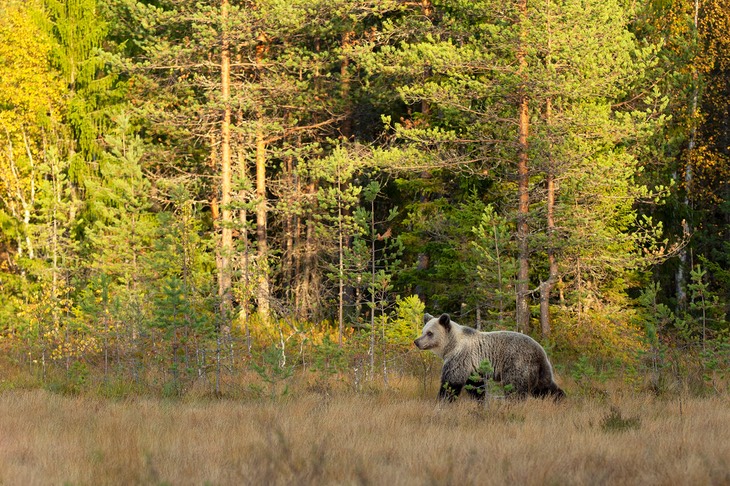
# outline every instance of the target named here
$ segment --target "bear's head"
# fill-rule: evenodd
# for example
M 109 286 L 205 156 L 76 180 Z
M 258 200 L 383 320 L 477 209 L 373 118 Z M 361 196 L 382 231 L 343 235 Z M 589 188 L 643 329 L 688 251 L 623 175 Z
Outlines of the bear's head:
M 443 358 L 448 344 L 451 338 L 451 322 L 449 314 L 442 314 L 438 319 L 429 314 L 425 314 L 424 319 L 424 325 L 422 335 L 413 342 L 421 350 L 430 350 L 435 354 Z

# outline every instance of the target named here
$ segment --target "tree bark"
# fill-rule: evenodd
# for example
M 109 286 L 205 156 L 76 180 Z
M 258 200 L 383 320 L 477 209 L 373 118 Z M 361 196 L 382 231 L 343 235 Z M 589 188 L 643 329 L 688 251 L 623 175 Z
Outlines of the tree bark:
M 294 231 L 297 217 L 295 211 L 286 211 L 282 214 L 283 222 L 283 227 L 284 251 L 282 257 L 283 264 L 281 271 L 285 282 L 289 283 L 286 290 L 287 297 L 290 302 L 295 301 L 296 287 L 294 284 L 296 280 L 295 263 L 295 258 L 294 254 L 295 250 Z M 294 161 L 291 155 L 284 156 L 284 172 L 282 176 L 287 188 L 284 198 L 288 199 L 289 205 L 297 206 L 299 196 L 296 179 L 294 172 Z
M 269 298 L 269 280 L 267 230 L 267 207 L 266 184 L 266 146 L 264 138 L 263 120 L 261 116 L 258 124 L 256 136 L 256 191 L 257 203 L 256 207 L 257 233 L 257 251 L 258 275 L 257 302 L 259 316 L 263 322 L 268 322 L 270 313 Z
M 528 152 L 529 118 L 528 99 L 526 86 L 527 68 L 526 50 L 524 45 L 526 36 L 527 0 L 520 0 L 519 6 L 521 27 L 520 42 L 518 53 L 519 70 L 523 80 L 519 95 L 518 176 L 518 207 L 517 230 L 519 270 L 516 288 L 516 322 L 517 330 L 523 332 L 529 331 L 529 320 L 530 316 L 528 303 L 529 291 L 529 253 L 528 230 L 529 191 Z
M 250 354 L 251 350 L 251 337 L 249 323 L 250 306 L 251 296 L 250 292 L 251 288 L 251 279 L 250 248 L 248 230 L 248 212 L 245 206 L 241 204 L 238 214 L 238 224 L 239 234 L 238 239 L 243 245 L 243 255 L 237 254 L 238 260 L 238 267 L 241 273 L 239 283 L 242 288 L 238 295 L 239 299 L 238 319 L 243 326 L 246 339 L 248 353 Z M 240 133 L 236 138 L 237 171 L 239 179 L 245 182 L 249 180 L 248 166 L 244 154 L 244 142 Z M 240 204 L 248 200 L 250 195 L 245 188 L 239 188 L 237 199 Z M 240 110 L 237 115 L 239 123 L 243 120 L 243 115 Z
M 312 287 L 313 281 L 315 259 L 314 250 L 314 223 L 312 217 L 305 217 L 304 220 L 303 228 L 297 230 L 298 233 L 302 231 L 304 240 L 299 254 L 296 307 L 298 315 L 305 316 L 312 311 L 312 300 L 311 296 L 314 292 Z M 310 181 L 305 188 L 305 197 L 310 198 L 316 193 L 316 187 L 315 182 Z
M 343 220 L 344 216 L 342 196 L 341 169 L 338 161 L 336 169 L 337 171 L 337 182 L 338 186 L 337 190 L 338 220 L 338 306 L 338 345 L 341 347 L 343 343 L 344 321 L 344 301 L 345 297 L 344 278 L 344 248 L 345 242 Z
M 256 167 L 256 194 L 257 202 L 256 206 L 257 236 L 257 296 L 258 314 L 263 323 L 268 323 L 270 315 L 269 297 L 270 299 L 268 256 L 267 231 L 267 210 L 266 175 L 266 151 L 264 115 L 263 111 L 260 107 L 256 133 L 255 153 Z M 263 72 L 262 66 L 264 56 L 266 52 L 268 39 L 263 32 L 259 37 L 260 44 L 256 47 L 256 63 L 260 76 Z
M 231 180 L 231 134 L 230 130 L 231 118 L 230 93 L 230 51 L 227 28 L 228 12 L 229 4 L 228 0 L 222 0 L 221 5 L 222 39 L 221 58 L 221 94 L 224 106 L 221 128 L 221 213 L 221 239 L 219 253 L 219 288 L 220 310 L 223 321 L 227 321 L 231 308 L 232 299 L 231 292 L 232 279 L 231 260 L 233 246 L 232 241 Z
M 684 177 L 685 191 L 684 204 L 688 215 L 691 210 L 690 191 L 692 190 L 693 176 L 692 153 L 695 149 L 696 141 L 697 129 L 695 120 L 697 111 L 699 94 L 699 77 L 695 68 L 693 75 L 693 79 L 694 85 L 692 99 L 691 114 L 692 126 L 687 151 L 687 163 Z M 687 283 L 688 253 L 687 247 L 683 246 L 679 252 L 679 263 L 675 276 L 677 307 L 684 310 L 687 306 L 687 294 L 686 287 Z M 694 0 L 694 10 L 693 23 L 695 34 L 698 29 L 699 0 Z M 686 218 L 682 219 L 682 229 L 685 239 L 691 232 L 691 228 Z
M 551 319 L 549 306 L 551 293 L 557 283 L 558 275 L 558 268 L 555 253 L 555 194 L 556 190 L 555 183 L 555 163 L 552 153 L 552 141 L 548 140 L 549 148 L 546 176 L 546 208 L 547 230 L 547 252 L 549 268 L 548 279 L 540 283 L 540 315 L 541 333 L 543 338 L 549 338 L 551 331 Z M 552 118 L 552 103 L 549 97 L 546 104 L 546 124 L 548 127 L 548 139 L 551 137 L 550 129 Z

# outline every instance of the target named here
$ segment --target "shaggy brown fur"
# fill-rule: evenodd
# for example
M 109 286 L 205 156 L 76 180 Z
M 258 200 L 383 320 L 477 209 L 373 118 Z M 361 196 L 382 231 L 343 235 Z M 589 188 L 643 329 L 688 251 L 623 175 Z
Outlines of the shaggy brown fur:
M 528 395 L 539 397 L 551 396 L 557 400 L 565 396 L 564 392 L 554 383 L 552 367 L 542 346 L 529 336 L 512 331 L 479 332 L 450 320 L 449 314 L 444 314 L 438 319 L 426 313 L 424 320 L 423 334 L 413 342 L 420 350 L 430 350 L 444 360 L 439 398 L 453 400 L 459 395 L 463 387 L 468 384 L 467 391 L 476 398 L 484 397 L 484 380 L 475 380 L 472 376 L 483 360 L 488 360 L 493 369 L 493 374 L 488 377 L 505 385 L 512 385 L 510 393 L 522 399 Z

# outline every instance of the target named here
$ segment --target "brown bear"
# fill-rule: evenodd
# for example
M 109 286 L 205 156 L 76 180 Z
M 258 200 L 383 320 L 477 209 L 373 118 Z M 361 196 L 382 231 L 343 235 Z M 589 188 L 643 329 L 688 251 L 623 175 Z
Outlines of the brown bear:
M 487 360 L 493 369 L 493 373 L 487 377 L 508 387 L 508 393 L 522 399 L 528 396 L 543 397 L 550 396 L 557 400 L 563 398 L 565 394 L 554 381 L 552 367 L 542 346 L 529 336 L 517 332 L 507 331 L 480 332 L 452 321 L 447 313 L 436 318 L 427 313 L 424 317 L 424 326 L 422 335 L 413 342 L 420 350 L 430 350 L 444 360 L 439 398 L 453 401 L 465 386 L 472 397 L 481 398 L 485 396 L 484 379 L 475 379 L 475 374 L 483 360 Z

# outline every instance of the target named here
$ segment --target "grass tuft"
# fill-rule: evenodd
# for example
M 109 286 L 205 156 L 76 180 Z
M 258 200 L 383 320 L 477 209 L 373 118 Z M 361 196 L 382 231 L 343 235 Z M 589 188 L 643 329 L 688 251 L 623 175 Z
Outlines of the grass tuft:
M 629 430 L 638 430 L 641 425 L 641 419 L 638 417 L 624 417 L 618 407 L 612 406 L 607 414 L 603 418 L 600 425 L 603 430 L 609 432 L 621 432 Z

